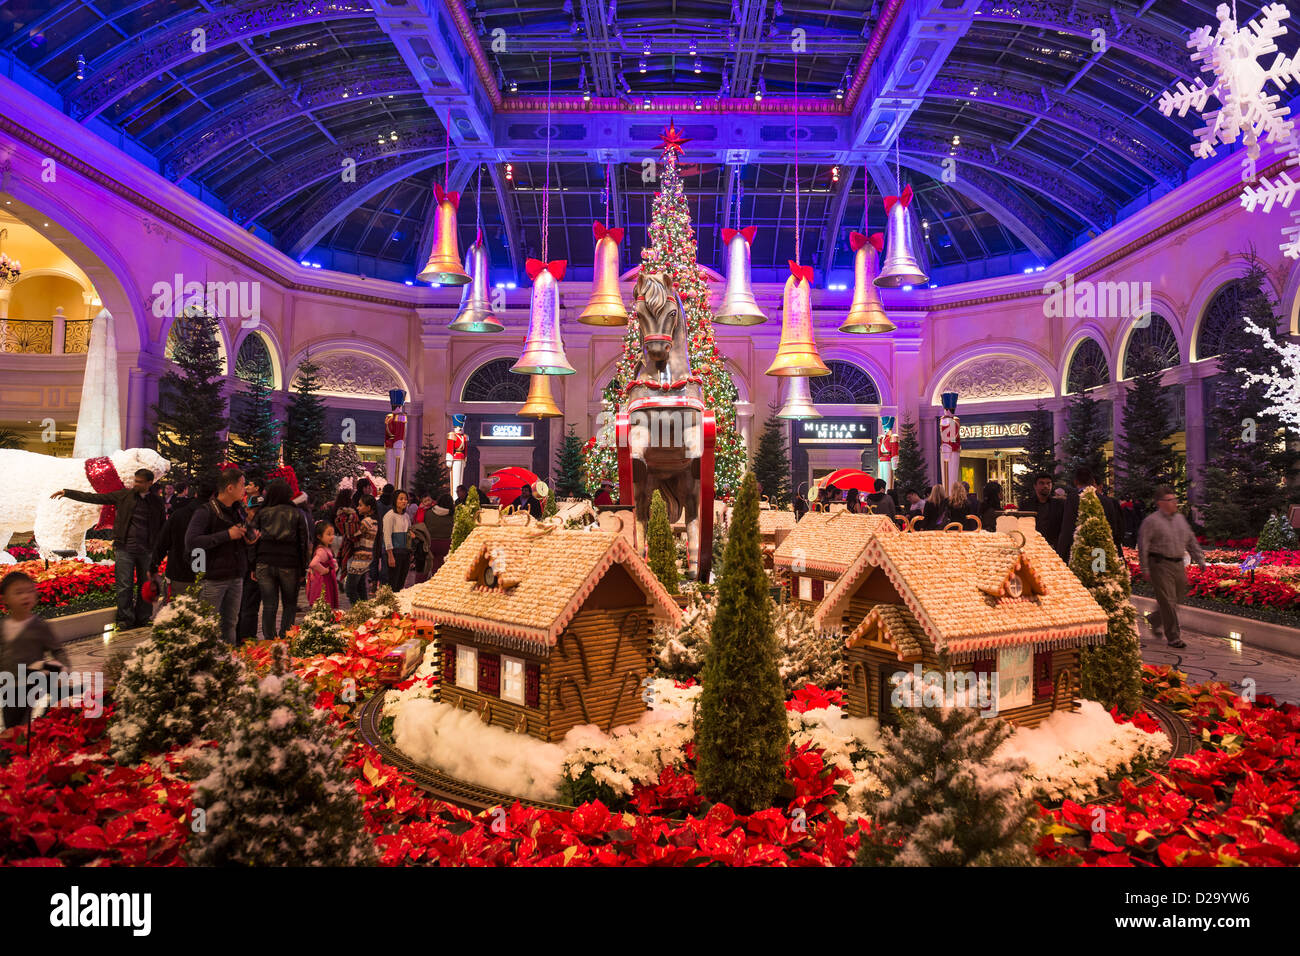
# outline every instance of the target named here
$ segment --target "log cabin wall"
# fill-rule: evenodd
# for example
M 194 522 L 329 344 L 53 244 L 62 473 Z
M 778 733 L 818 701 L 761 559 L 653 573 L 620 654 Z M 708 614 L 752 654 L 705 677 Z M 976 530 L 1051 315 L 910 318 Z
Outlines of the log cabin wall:
M 539 707 L 528 707 L 503 700 L 499 696 L 468 690 L 450 681 L 440 684 L 439 700 L 452 706 L 476 713 L 488 724 L 514 732 L 526 733 L 544 741 L 552 740 L 548 725 L 550 702 L 550 687 L 548 679 L 549 661 L 545 656 L 527 654 L 513 648 L 507 648 L 493 642 L 489 637 L 460 628 L 440 626 L 438 630 L 439 660 L 448 646 L 472 646 L 481 654 L 494 654 L 522 659 L 526 664 L 535 663 L 540 666 Z
M 603 731 L 638 720 L 645 710 L 640 683 L 648 674 L 647 665 L 653 622 L 642 592 L 636 589 L 641 601 L 635 606 L 613 607 L 594 607 L 590 600 L 565 630 L 550 655 L 548 684 L 550 689 L 549 730 L 551 740 L 558 740 L 574 726 L 593 722 Z

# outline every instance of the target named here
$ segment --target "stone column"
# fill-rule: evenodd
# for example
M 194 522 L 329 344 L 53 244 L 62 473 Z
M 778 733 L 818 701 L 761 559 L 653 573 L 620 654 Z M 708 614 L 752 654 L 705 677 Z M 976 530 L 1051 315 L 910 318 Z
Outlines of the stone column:
M 0 320 L 7 319 L 9 316 L 10 303 L 13 287 L 7 284 L 0 284 Z
M 147 411 L 149 406 L 151 384 L 149 374 L 146 370 L 136 367 L 131 367 L 128 376 L 126 422 L 123 439 L 126 448 L 141 447 L 144 441 Z
M 922 405 L 918 410 L 918 428 L 920 443 L 925 459 L 929 475 L 929 481 L 931 485 L 939 483 L 941 479 L 941 469 L 939 457 L 938 426 L 938 414 L 931 408 Z M 924 489 L 928 496 L 929 488 Z
M 52 338 L 51 355 L 62 355 L 65 348 L 66 326 L 66 319 L 62 307 L 56 307 L 55 313 L 52 317 Z
M 1063 457 L 1062 445 L 1068 429 L 1068 412 L 1065 398 L 1060 398 L 1058 407 L 1052 409 L 1053 423 L 1053 435 L 1056 452 L 1058 459 Z M 1069 477 L 1066 482 L 1069 483 Z
M 1185 432 L 1187 476 L 1196 498 L 1200 497 L 1201 472 L 1206 463 L 1207 450 L 1202 379 L 1191 377 L 1183 383 L 1185 402 Z

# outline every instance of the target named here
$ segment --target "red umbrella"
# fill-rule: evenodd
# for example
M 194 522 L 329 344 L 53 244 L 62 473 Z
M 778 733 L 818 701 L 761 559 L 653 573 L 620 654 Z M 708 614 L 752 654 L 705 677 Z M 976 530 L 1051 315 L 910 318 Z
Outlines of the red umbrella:
M 857 469 L 842 469 L 829 476 L 823 483 L 823 487 L 834 487 L 844 490 L 855 488 L 861 492 L 869 493 L 874 492 L 876 478 L 867 472 Z
M 826 487 L 837 486 L 837 480 L 849 475 L 861 474 L 860 469 L 848 468 L 843 468 L 835 470 L 818 481 L 818 486 L 824 488 Z
M 499 504 L 511 504 L 521 493 L 524 485 L 535 485 L 539 479 L 537 475 L 530 471 L 521 467 L 512 466 L 499 470 L 490 476 L 493 483 L 490 493 L 491 497 L 497 498 Z

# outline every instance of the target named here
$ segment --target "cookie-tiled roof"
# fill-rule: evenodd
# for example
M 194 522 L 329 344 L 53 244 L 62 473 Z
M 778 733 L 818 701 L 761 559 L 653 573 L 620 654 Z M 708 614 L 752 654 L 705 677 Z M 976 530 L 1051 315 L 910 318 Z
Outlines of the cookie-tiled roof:
M 761 509 L 759 513 L 759 529 L 761 536 L 771 539 L 779 529 L 793 529 L 796 525 L 795 517 L 793 512 L 773 509 Z
M 877 535 L 831 589 L 813 614 L 816 627 L 837 627 L 863 577 L 877 567 L 885 574 L 938 652 L 971 659 L 986 651 L 1030 642 L 1040 649 L 1102 643 L 1107 630 L 1106 614 L 1051 547 L 1037 532 L 1018 533 L 940 532 Z M 1029 583 L 1020 597 L 1010 597 L 1005 586 L 1015 574 Z
M 618 532 L 597 530 L 567 530 L 535 524 L 527 526 L 477 526 L 430 580 L 416 586 L 412 602 L 415 619 L 436 624 L 447 624 L 551 647 L 608 570 L 619 563 L 639 586 L 652 610 L 675 624 L 680 618 L 680 610 L 645 563 Z M 489 588 L 482 584 L 481 569 L 490 562 L 506 586 Z
M 823 512 L 810 512 L 799 521 L 774 553 L 774 565 L 778 568 L 789 568 L 800 560 L 804 569 L 832 574 L 842 574 L 859 557 L 872 535 L 900 533 L 900 527 L 890 518 L 882 515 L 858 514 L 842 511 L 833 513 Z
M 881 604 L 875 606 L 852 633 L 847 642 L 850 647 L 855 646 L 875 627 L 895 649 L 900 661 L 920 660 L 925 651 L 931 649 L 931 645 L 923 629 L 909 609 L 905 605 Z

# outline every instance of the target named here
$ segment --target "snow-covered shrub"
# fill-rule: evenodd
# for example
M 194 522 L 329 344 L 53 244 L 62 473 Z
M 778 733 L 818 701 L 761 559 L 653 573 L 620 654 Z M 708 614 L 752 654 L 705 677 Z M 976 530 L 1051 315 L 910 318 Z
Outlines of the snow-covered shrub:
M 656 624 L 651 647 L 652 655 L 657 662 L 659 676 L 680 680 L 697 677 L 702 669 L 710 640 L 710 635 L 716 606 L 714 601 L 695 592 L 682 614 L 680 625 L 676 628 Z
M 295 657 L 305 657 L 338 653 L 347 649 L 348 639 L 342 628 L 335 620 L 335 611 L 320 597 L 304 617 L 292 642 L 292 652 Z
M 818 634 L 813 625 L 812 616 L 794 602 L 784 605 L 773 605 L 773 618 L 781 654 L 780 671 L 787 698 L 797 689 L 811 683 L 823 689 L 839 688 L 843 682 L 843 640 L 839 635 L 829 636 Z
M 122 764 L 136 763 L 148 753 L 162 751 L 208 733 L 210 723 L 217 716 L 240 677 L 240 666 L 233 658 L 231 648 L 220 639 L 220 621 L 211 607 L 186 593 L 173 600 L 154 617 L 151 637 L 137 646 L 121 668 L 114 692 L 114 712 L 108 728 L 113 759 Z
M 1277 550 L 1292 550 L 1300 547 L 1295 530 L 1284 516 L 1274 514 L 1268 519 L 1260 533 L 1257 541 L 1256 550 L 1260 551 Z
M 374 597 L 354 604 L 344 615 L 341 622 L 344 628 L 352 629 L 375 617 L 388 617 L 394 614 L 403 612 L 399 605 L 398 597 L 387 584 L 378 588 Z
M 348 733 L 330 718 L 328 711 L 314 708 L 315 691 L 287 669 L 287 654 L 280 644 L 275 645 L 271 672 L 262 678 L 243 682 L 225 706 L 225 713 L 215 728 L 218 745 L 196 761 L 201 776 L 193 789 L 193 805 L 202 811 L 185 846 L 185 856 L 190 865 L 299 866 L 351 866 L 375 863 L 377 856 L 372 837 L 365 829 L 361 803 L 345 760 L 349 745 Z

